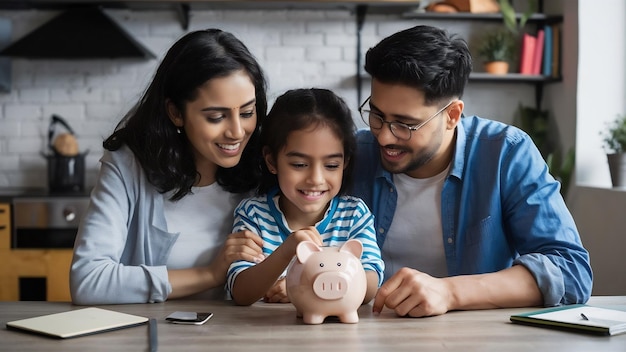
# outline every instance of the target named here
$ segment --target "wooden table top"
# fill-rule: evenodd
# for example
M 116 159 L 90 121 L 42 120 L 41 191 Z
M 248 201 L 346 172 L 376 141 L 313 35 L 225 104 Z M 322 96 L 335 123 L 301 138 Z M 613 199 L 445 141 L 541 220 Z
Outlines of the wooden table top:
M 98 307 L 157 319 L 159 351 L 288 351 L 434 351 L 438 350 L 453 351 L 626 351 L 626 334 L 607 337 L 512 324 L 509 315 L 534 310 L 538 308 L 504 309 L 450 312 L 441 316 L 422 318 L 402 318 L 385 309 L 378 317 L 371 313 L 371 305 L 362 306 L 359 310 L 360 321 L 356 324 L 343 324 L 332 320 L 320 325 L 305 325 L 296 316 L 294 307 L 290 304 L 270 304 L 259 302 L 249 307 L 235 306 L 229 301 L 195 301 L 174 300 L 163 303 L 122 305 L 103 305 Z M 6 329 L 6 322 L 85 307 L 60 302 L 0 302 L 0 351 L 147 351 L 149 347 L 148 325 L 144 325 L 71 339 L 56 339 Z M 171 324 L 163 319 L 174 311 L 214 312 L 214 317 L 202 326 Z M 587 304 L 626 310 L 626 296 L 596 296 Z

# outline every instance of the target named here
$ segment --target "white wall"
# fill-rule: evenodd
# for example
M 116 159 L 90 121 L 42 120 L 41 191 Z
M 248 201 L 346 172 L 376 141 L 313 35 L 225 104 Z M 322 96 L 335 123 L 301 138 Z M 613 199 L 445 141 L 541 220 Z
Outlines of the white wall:
M 137 99 L 149 81 L 160 59 L 173 42 L 184 33 L 175 11 L 141 11 L 109 9 L 105 12 L 159 57 L 155 60 L 143 61 L 121 60 L 12 60 L 12 91 L 7 94 L 0 94 L 0 187 L 46 187 L 46 164 L 40 153 L 46 151 L 46 132 L 51 114 L 55 113 L 65 118 L 77 132 L 81 150 L 90 149 L 87 159 L 87 186 L 93 184 L 102 150 L 101 141 L 110 134 L 118 120 Z M 362 126 L 356 111 L 359 104 L 355 88 L 356 60 L 356 26 L 354 14 L 344 10 L 308 10 L 214 11 L 191 11 L 190 30 L 213 27 L 231 31 L 248 45 L 266 71 L 269 81 L 270 103 L 278 95 L 290 88 L 318 86 L 331 89 L 344 97 L 353 109 L 355 121 Z M 507 122 L 512 121 L 513 113 L 520 101 L 528 105 L 533 103 L 534 95 L 531 84 L 493 84 L 471 83 L 467 89 L 465 99 L 468 114 L 475 114 Z M 384 37 L 398 30 L 418 24 L 416 20 L 402 20 L 397 16 L 368 15 L 363 30 L 363 52 Z M 17 39 L 55 16 L 57 11 L 0 11 L 0 18 L 11 19 L 13 27 L 13 38 Z M 476 22 L 451 21 L 445 22 L 424 21 L 420 23 L 443 26 L 473 41 L 482 25 Z M 365 80 L 363 100 L 369 92 L 369 81 Z M 483 70 L 478 61 L 475 70 Z
M 577 156 L 576 167 L 577 186 L 572 189 L 568 203 L 579 228 L 583 242 L 590 252 L 592 267 L 594 271 L 594 294 L 626 295 L 626 191 L 612 189 L 605 153 L 602 149 L 600 132 L 605 122 L 613 120 L 617 114 L 626 112 L 626 3 L 621 0 L 604 0 L 601 7 L 596 0 L 578 0 L 578 41 L 577 94 L 566 101 L 575 102 L 577 108 L 576 147 Z M 568 55 L 577 55 L 570 51 Z
M 605 128 L 607 122 L 614 120 L 618 114 L 626 114 L 626 2 L 619 0 L 605 0 L 600 7 L 595 0 L 579 0 L 579 38 L 578 93 L 577 102 L 578 114 L 577 143 L 579 167 L 577 173 L 578 184 L 591 186 L 610 187 L 611 183 L 607 162 L 602 146 L 602 139 L 599 133 Z

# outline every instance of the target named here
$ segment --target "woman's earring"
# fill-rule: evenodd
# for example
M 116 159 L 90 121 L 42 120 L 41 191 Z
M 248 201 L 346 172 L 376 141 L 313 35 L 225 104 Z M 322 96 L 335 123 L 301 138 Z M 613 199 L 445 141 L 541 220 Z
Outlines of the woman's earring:
M 178 134 L 181 134 L 181 130 L 182 129 L 178 128 L 176 130 Z

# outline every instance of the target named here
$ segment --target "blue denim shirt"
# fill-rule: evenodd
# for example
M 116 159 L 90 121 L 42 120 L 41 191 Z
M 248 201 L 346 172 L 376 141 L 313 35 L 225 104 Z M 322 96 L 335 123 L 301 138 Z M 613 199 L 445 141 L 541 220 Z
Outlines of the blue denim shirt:
M 518 264 L 523 265 L 532 273 L 542 293 L 545 307 L 563 304 L 585 303 L 591 297 L 592 275 L 588 253 L 582 245 L 575 223 L 560 193 L 560 183 L 551 176 L 544 160 L 529 136 L 519 129 L 502 123 L 473 116 L 462 118 L 456 129 L 456 142 L 453 160 L 441 194 L 441 209 L 443 240 L 449 276 L 495 272 Z M 378 245 L 382 248 L 393 218 L 397 201 L 396 189 L 391 174 L 382 168 L 377 141 L 368 129 L 357 132 L 358 143 L 353 194 L 363 199 L 374 213 Z

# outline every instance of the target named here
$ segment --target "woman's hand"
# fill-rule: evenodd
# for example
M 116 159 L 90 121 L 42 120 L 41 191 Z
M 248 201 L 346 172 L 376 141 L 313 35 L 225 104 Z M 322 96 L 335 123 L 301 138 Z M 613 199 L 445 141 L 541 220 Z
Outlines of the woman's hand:
M 261 237 L 248 230 L 243 230 L 229 235 L 218 255 L 209 266 L 209 269 L 212 273 L 212 277 L 221 284 L 225 282 L 228 269 L 231 263 L 238 260 L 243 260 L 258 263 L 264 260 L 262 249 L 263 241 Z
M 222 259 L 228 267 L 233 262 L 237 260 L 243 260 L 257 263 L 263 260 L 264 258 L 262 250 L 263 242 L 262 238 L 249 230 L 244 230 L 239 232 L 233 233 L 228 236 L 222 249 L 218 257 Z
M 194 268 L 175 270 L 168 270 L 168 278 L 172 287 L 172 291 L 167 298 L 176 298 L 183 297 L 225 284 L 227 271 L 232 262 L 238 260 L 243 260 L 255 262 L 263 261 L 264 257 L 262 254 L 262 238 L 250 231 L 245 230 L 229 235 L 219 253 L 208 266 Z

